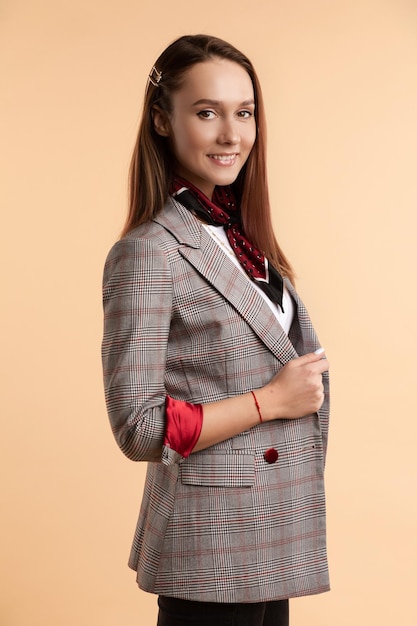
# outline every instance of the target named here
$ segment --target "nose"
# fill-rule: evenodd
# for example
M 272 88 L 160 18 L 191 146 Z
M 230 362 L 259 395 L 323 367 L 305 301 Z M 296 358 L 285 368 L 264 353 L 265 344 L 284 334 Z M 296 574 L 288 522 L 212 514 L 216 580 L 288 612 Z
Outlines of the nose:
M 240 139 L 240 136 L 236 125 L 236 121 L 232 119 L 225 119 L 220 130 L 218 141 L 222 144 L 229 144 L 233 145 L 239 143 Z

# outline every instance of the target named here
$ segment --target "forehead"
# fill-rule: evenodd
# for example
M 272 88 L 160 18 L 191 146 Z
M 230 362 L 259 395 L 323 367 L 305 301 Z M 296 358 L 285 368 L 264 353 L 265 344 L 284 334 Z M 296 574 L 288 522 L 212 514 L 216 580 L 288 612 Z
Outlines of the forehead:
M 226 103 L 241 103 L 254 99 L 254 92 L 251 78 L 245 69 L 235 62 L 223 59 L 214 59 L 209 61 L 196 64 L 189 69 L 184 75 L 184 80 L 179 90 L 173 94 L 174 100 L 192 103 L 202 99 L 213 100 Z

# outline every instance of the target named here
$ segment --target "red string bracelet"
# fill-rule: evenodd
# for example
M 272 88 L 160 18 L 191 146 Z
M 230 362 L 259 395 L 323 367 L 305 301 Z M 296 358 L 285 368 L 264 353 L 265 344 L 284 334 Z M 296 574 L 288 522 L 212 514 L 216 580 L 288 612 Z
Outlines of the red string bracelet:
M 253 397 L 258 413 L 260 422 L 261 423 L 263 422 L 262 413 L 261 415 L 260 407 L 254 392 L 251 389 L 251 393 Z

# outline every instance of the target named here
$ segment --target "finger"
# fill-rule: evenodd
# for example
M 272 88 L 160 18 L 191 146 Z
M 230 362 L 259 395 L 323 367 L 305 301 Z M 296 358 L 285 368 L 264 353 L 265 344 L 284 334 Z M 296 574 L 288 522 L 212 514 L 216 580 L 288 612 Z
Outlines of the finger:
M 325 356 L 324 349 L 320 348 L 314 352 L 310 353 L 308 353 L 299 357 L 295 360 L 296 365 L 303 366 L 309 363 L 312 363 L 317 362 L 325 358 Z
M 319 374 L 323 373 L 329 369 L 329 363 L 327 359 L 326 358 L 322 358 L 317 362 L 315 362 L 311 364 L 311 366 L 312 370 Z
M 329 362 L 326 358 L 322 358 L 319 364 L 321 366 L 320 369 L 321 373 L 322 373 L 329 370 Z

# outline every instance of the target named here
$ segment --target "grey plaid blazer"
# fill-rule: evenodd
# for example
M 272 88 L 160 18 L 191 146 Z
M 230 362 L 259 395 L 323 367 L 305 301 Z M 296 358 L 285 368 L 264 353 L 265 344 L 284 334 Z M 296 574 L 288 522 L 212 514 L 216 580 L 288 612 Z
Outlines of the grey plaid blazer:
M 122 451 L 133 461 L 149 461 L 142 503 L 128 566 L 137 571 L 138 584 L 145 591 L 192 600 L 223 602 L 254 602 L 280 599 L 323 592 L 329 589 L 325 533 L 325 504 L 323 476 L 328 428 L 328 377 L 324 375 L 326 395 L 320 412 L 300 419 L 264 423 L 185 459 L 163 447 L 165 395 L 194 403 L 207 403 L 262 387 L 286 362 L 320 347 L 305 308 L 290 283 L 286 284 L 295 302 L 296 314 L 288 337 L 269 308 L 248 279 L 219 248 L 196 218 L 171 198 L 153 222 L 138 227 L 111 249 L 106 263 L 104 277 L 105 326 L 102 352 L 107 407 L 113 433 Z M 279 455 L 276 463 L 266 463 L 264 452 L 275 447 Z

